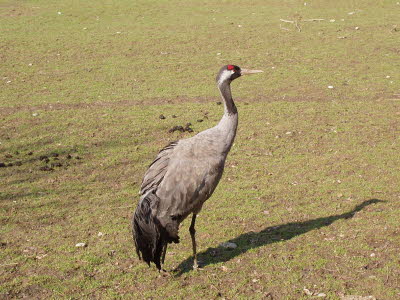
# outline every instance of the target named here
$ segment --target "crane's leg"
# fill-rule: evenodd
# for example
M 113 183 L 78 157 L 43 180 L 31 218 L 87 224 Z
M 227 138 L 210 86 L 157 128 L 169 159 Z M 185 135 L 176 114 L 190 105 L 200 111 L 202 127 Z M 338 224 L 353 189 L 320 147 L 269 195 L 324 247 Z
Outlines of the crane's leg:
M 166 242 L 163 247 L 162 258 L 161 262 L 163 267 L 165 259 L 167 248 L 168 243 Z
M 194 258 L 193 269 L 197 269 L 198 268 L 197 255 L 196 248 L 195 231 L 196 233 L 195 226 L 196 214 L 193 214 L 191 224 L 189 228 L 189 230 L 191 237 L 192 242 L 193 254 Z
M 166 242 L 163 246 L 162 252 L 161 255 L 161 269 L 159 270 L 163 277 L 164 276 L 168 276 L 170 275 L 169 272 L 167 272 L 164 268 L 164 264 L 167 248 L 168 243 Z

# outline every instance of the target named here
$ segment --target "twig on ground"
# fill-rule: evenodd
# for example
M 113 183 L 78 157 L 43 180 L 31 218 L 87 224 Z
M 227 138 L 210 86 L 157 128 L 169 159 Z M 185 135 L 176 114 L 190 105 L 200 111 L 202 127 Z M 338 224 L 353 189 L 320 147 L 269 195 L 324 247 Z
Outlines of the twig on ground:
M 288 31 L 292 31 L 290 29 L 283 27 L 281 26 L 283 25 L 280 25 L 280 29 Z
M 300 25 L 299 25 L 297 20 L 293 21 L 293 20 L 280 19 L 280 21 L 288 23 L 294 24 L 298 31 L 301 32 L 301 28 Z M 290 31 L 290 30 L 281 26 L 279 27 L 284 30 Z
M 389 280 L 389 266 L 387 266 L 386 271 L 386 275 L 385 284 L 387 284 Z
M 17 265 L 20 263 L 10 263 L 6 264 L 0 265 L 0 267 L 11 266 Z
M 110 207 L 107 209 L 119 209 L 130 208 L 134 208 L 134 205 L 130 205 L 128 206 L 114 207 Z
M 295 25 L 295 26 L 299 32 L 301 32 L 301 28 L 296 20 Z

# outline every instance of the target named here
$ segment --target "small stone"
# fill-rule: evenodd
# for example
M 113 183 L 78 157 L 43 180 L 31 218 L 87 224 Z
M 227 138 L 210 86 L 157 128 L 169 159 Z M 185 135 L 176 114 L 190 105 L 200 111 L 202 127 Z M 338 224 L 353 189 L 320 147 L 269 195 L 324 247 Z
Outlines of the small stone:
M 166 117 L 162 114 L 158 117 L 161 119 L 166 119 Z
M 359 29 L 358 25 L 356 28 L 355 26 L 355 30 L 359 30 Z
M 0 162 L 0 167 L 6 167 L 6 164 L 2 162 Z
M 190 126 L 191 125 L 186 125 L 184 129 L 184 131 L 192 133 L 193 131 L 192 127 L 191 129 Z
M 172 115 L 172 118 L 177 118 L 177 116 L 176 115 Z
M 40 260 L 47 256 L 49 254 L 41 254 L 43 255 L 38 255 L 37 254 L 36 259 Z
M 341 295 L 340 298 L 342 300 L 376 300 L 376 297 L 369 295 L 371 296 L 367 296 L 351 295 Z
M 18 161 L 16 162 L 15 163 L 16 166 L 21 166 L 22 164 L 22 162 L 20 161 Z
M 39 168 L 41 171 L 51 171 L 55 170 L 51 167 L 47 166 L 44 166 Z
M 229 271 L 227 270 L 229 269 L 225 266 L 222 266 L 221 269 L 225 272 Z
M 219 101 L 215 103 L 218 105 L 221 105 L 223 103 Z
M 83 242 L 79 242 L 81 243 L 78 243 L 74 246 L 77 247 L 87 247 L 87 244 Z
M 371 253 L 370 256 L 371 257 L 375 257 L 377 255 L 375 253 Z
M 326 294 L 324 293 L 319 293 L 318 292 L 317 297 L 326 297 Z
M 329 89 L 333 89 L 334 87 L 330 85 L 328 87 Z
M 213 251 L 212 249 L 210 253 L 211 257 L 214 257 L 218 255 L 218 253 L 214 248 Z
M 197 122 L 203 122 L 203 119 L 198 119 Z
M 231 249 L 233 249 L 237 248 L 237 244 L 236 244 L 232 242 L 223 242 L 225 243 L 221 243 L 220 246 L 224 248 Z
M 177 131 L 183 132 L 186 130 L 182 127 L 184 126 L 175 126 L 168 131 L 171 133 Z
M 98 232 L 97 236 L 100 237 L 104 235 L 102 232 Z
M 303 289 L 304 293 L 309 296 L 313 296 L 315 294 L 309 290 L 310 289 L 304 288 Z
M 33 152 L 32 151 L 27 154 L 28 155 L 33 155 Z
M 69 153 L 66 158 L 69 159 L 73 158 L 72 157 Z

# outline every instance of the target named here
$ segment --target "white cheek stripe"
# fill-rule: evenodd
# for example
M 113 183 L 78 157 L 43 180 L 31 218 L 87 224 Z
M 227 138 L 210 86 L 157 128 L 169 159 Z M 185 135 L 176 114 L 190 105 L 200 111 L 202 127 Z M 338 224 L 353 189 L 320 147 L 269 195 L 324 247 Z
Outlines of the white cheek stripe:
M 220 84 L 225 81 L 233 75 L 234 71 L 235 70 L 225 70 L 220 77 L 219 82 L 218 80 L 218 84 Z

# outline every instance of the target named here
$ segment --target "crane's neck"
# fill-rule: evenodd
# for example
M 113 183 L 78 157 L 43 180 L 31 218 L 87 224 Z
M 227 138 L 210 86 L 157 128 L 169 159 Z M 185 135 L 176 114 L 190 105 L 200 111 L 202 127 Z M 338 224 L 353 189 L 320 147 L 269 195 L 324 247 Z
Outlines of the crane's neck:
M 222 98 L 224 102 L 224 114 L 217 126 L 223 134 L 224 138 L 224 152 L 228 153 L 233 143 L 235 137 L 238 124 L 238 112 L 232 97 L 230 85 L 230 82 L 226 81 L 218 82 L 218 87 L 220 91 Z
M 237 115 L 237 109 L 235 104 L 232 98 L 231 90 L 230 86 L 230 82 L 226 81 L 217 84 L 220 91 L 222 98 L 224 101 L 224 115 Z

